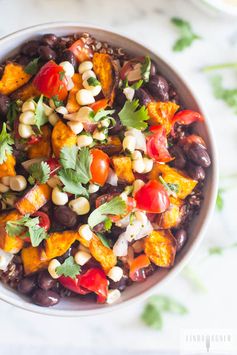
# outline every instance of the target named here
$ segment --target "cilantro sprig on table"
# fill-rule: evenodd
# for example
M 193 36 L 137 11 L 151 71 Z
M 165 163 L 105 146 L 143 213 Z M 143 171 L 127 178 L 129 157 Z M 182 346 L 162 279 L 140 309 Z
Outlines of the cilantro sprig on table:
M 85 147 L 80 150 L 75 146 L 73 147 L 64 147 L 61 151 L 60 160 L 62 167 L 59 172 L 58 175 L 61 181 L 64 185 L 63 191 L 71 193 L 77 195 L 88 196 L 88 192 L 86 188 L 81 185 L 86 184 L 90 181 L 91 177 L 90 167 L 92 160 L 89 149 Z
M 182 51 L 188 47 L 196 40 L 201 39 L 201 37 L 193 32 L 192 28 L 189 22 L 182 19 L 181 18 L 173 17 L 171 20 L 172 24 L 174 24 L 179 31 L 180 33 L 180 38 L 174 43 L 173 48 L 174 51 Z
M 9 133 L 7 133 L 6 123 L 4 121 L 2 128 L 2 130 L 0 134 L 0 164 L 4 163 L 7 159 L 7 155 L 12 153 L 12 145 L 14 144 L 14 140 L 12 138 Z
M 35 184 L 35 182 L 41 183 L 43 184 L 47 182 L 50 176 L 50 168 L 47 162 L 42 162 L 38 163 L 35 163 L 30 166 L 29 169 L 30 176 L 29 176 L 28 180 L 31 185 Z
M 229 89 L 224 88 L 223 85 L 222 81 L 223 81 L 221 76 L 215 76 L 211 78 L 211 83 L 214 95 L 217 99 L 221 99 L 222 100 L 229 106 L 234 109 L 235 113 L 237 113 L 237 88 Z
M 56 273 L 60 276 L 64 275 L 62 276 L 70 277 L 74 279 L 76 278 L 76 276 L 80 274 L 81 270 L 80 266 L 76 263 L 72 255 L 64 261 L 64 263 L 56 268 Z
M 18 220 L 14 221 L 7 221 L 6 226 L 6 230 L 7 234 L 11 237 L 21 236 L 24 240 L 24 237 L 30 237 L 31 243 L 33 247 L 37 247 L 43 240 L 48 238 L 48 236 L 44 228 L 40 227 L 39 224 L 39 218 L 37 217 L 32 218 L 28 215 L 25 215 L 25 216 Z
M 107 215 L 122 215 L 126 213 L 126 204 L 124 200 L 119 196 L 117 196 L 111 200 L 110 201 L 103 204 L 94 210 L 90 215 L 88 219 L 88 223 L 91 228 L 95 227 L 97 225 L 102 222 L 103 222 L 107 219 Z
M 140 130 L 144 130 L 146 129 L 148 125 L 146 122 L 149 118 L 148 112 L 145 106 L 141 106 L 139 109 L 139 100 L 134 100 L 132 101 L 126 101 L 124 106 L 118 115 L 123 125 L 127 127 L 128 128 L 135 128 Z
M 166 313 L 170 313 L 174 314 L 183 315 L 187 314 L 188 312 L 187 308 L 180 303 L 176 301 L 176 300 L 166 296 L 160 295 L 153 295 L 148 301 L 141 316 L 142 321 L 148 326 L 158 330 L 161 330 L 163 326 L 163 314 Z

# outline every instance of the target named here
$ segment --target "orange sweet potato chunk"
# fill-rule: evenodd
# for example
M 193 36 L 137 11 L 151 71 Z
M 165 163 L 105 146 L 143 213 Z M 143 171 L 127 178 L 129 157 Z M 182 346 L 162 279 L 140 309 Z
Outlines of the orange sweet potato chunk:
M 78 91 L 79 90 L 83 88 L 82 81 L 82 75 L 78 73 L 75 73 L 72 78 L 73 84 L 74 82 L 74 87 L 70 90 L 67 101 L 66 107 L 69 113 L 73 113 L 78 111 L 80 107 L 76 99 L 76 95 Z
M 16 90 L 18 89 L 29 81 L 31 77 L 31 75 L 27 74 L 24 70 L 23 66 L 19 64 L 11 62 L 10 62 L 8 63 L 7 63 L 4 70 L 3 75 L 0 81 L 0 93 L 6 95 L 8 95 L 12 93 Z
M 14 176 L 16 175 L 15 168 L 16 161 L 13 155 L 7 155 L 7 158 L 5 162 L 1 164 L 0 165 L 0 178 L 6 176 Z
M 145 239 L 145 244 L 144 251 L 147 256 L 152 262 L 158 266 L 163 267 L 167 267 L 167 268 L 171 267 L 174 263 L 176 252 L 176 243 L 175 239 L 169 230 L 162 230 L 158 231 L 152 231 L 150 235 Z
M 16 236 L 17 237 L 10 237 L 6 232 L 6 222 L 10 221 L 14 221 L 19 219 L 23 216 L 17 211 L 15 210 L 10 212 L 1 214 L 0 217 L 0 248 L 7 252 L 14 253 L 14 254 L 19 252 L 22 248 L 24 243 L 22 239 Z
M 93 69 L 97 77 L 101 84 L 104 97 L 110 99 L 110 104 L 112 104 L 114 99 L 115 94 L 116 78 L 115 71 L 112 60 L 110 56 L 110 55 L 102 53 L 94 53 L 93 60 Z
M 93 257 L 99 262 L 106 273 L 114 266 L 115 266 L 117 262 L 117 258 L 113 252 L 113 250 L 105 246 L 98 237 L 93 237 L 95 238 L 92 238 L 89 245 L 89 249 Z
M 26 275 L 30 274 L 42 269 L 46 268 L 48 264 L 48 261 L 46 260 L 41 260 L 40 256 L 41 254 L 41 248 L 37 247 L 27 247 L 29 248 L 24 248 L 21 253 L 22 261 L 23 261 L 24 271 Z
M 163 102 L 157 101 L 159 102 L 150 102 L 147 107 L 148 109 L 148 113 L 150 117 L 149 122 L 150 124 L 155 125 L 161 124 L 166 130 L 166 134 L 170 133 L 171 129 L 172 126 L 171 121 L 174 115 L 179 108 L 180 107 L 176 104 L 172 102 Z
M 183 204 L 183 201 L 177 198 L 170 196 L 170 204 L 169 209 L 162 213 L 157 215 L 156 223 L 158 224 L 161 229 L 164 229 L 177 228 L 181 221 L 182 217 L 182 210 L 181 208 Z
M 11 98 L 14 100 L 20 100 L 24 102 L 31 98 L 33 98 L 40 95 L 40 93 L 33 83 L 34 82 L 30 81 L 15 91 L 11 94 Z
M 127 184 L 133 183 L 133 182 L 135 179 L 132 169 L 132 162 L 130 157 L 118 156 L 114 156 L 113 158 L 112 156 L 112 161 L 115 171 L 115 172 L 119 179 L 119 180 L 129 183 Z
M 45 126 L 41 127 L 42 135 L 42 139 L 37 143 L 29 146 L 28 151 L 28 155 L 29 159 L 44 157 L 46 158 L 50 158 L 51 156 L 52 149 L 51 148 L 51 132 L 52 134 L 50 127 L 47 125 L 43 125 Z
M 51 197 L 51 188 L 46 184 L 37 184 L 30 190 L 19 200 L 17 201 L 15 206 L 20 213 L 24 215 L 27 214 L 32 214 L 34 213 L 42 207 Z
M 52 136 L 52 143 L 53 151 L 56 157 L 59 158 L 60 156 L 60 152 L 63 147 L 66 146 L 70 147 L 76 144 L 77 137 L 73 131 L 65 124 L 60 120 L 56 123 L 56 124 L 53 129 Z
M 74 231 L 65 231 L 61 232 L 58 232 L 50 233 L 49 237 L 45 242 L 45 254 L 41 254 L 44 259 L 46 256 L 47 260 L 49 260 L 57 257 L 63 255 L 78 238 L 79 236 L 78 232 Z

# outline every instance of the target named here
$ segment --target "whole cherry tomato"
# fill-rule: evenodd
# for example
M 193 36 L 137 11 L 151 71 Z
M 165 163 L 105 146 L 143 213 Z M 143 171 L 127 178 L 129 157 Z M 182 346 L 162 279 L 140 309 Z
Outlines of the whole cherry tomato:
M 161 213 L 167 210 L 170 204 L 170 202 L 168 194 L 166 190 L 162 184 L 156 180 L 150 180 L 150 181 L 140 188 L 135 195 L 135 199 L 137 204 L 137 208 L 145 211 L 151 213 Z
M 59 100 L 63 100 L 65 99 L 67 95 L 67 91 L 66 86 L 64 79 L 64 73 L 65 73 L 62 67 L 58 65 L 53 61 L 49 61 L 42 67 L 35 77 L 33 82 L 37 89 L 45 96 L 49 98 L 52 98 L 53 96 L 57 96 Z
M 39 219 L 39 226 L 45 229 L 46 231 L 47 232 L 50 228 L 50 220 L 49 216 L 45 213 L 40 211 L 35 212 L 32 216 L 33 217 L 38 217 Z
M 166 130 L 160 125 L 156 126 L 154 126 L 150 127 L 150 132 L 154 133 L 153 134 L 148 136 L 147 139 L 147 155 L 151 158 L 159 162 L 168 162 L 172 160 L 172 157 L 171 157 L 167 148 L 167 143 Z
M 81 62 L 86 61 L 91 59 L 93 55 L 93 53 L 92 49 L 87 46 L 85 41 L 81 38 L 74 42 L 69 48 L 69 50 L 73 52 L 78 61 Z
M 150 265 L 150 261 L 149 258 L 144 254 L 142 254 L 140 255 L 134 259 L 133 260 L 130 266 L 130 268 L 129 277 L 134 281 L 141 281 L 145 280 L 146 277 L 145 268 L 149 266 Z
M 173 118 L 172 119 L 172 127 L 173 127 L 171 132 L 173 135 L 174 125 L 177 121 L 179 124 L 186 125 L 192 124 L 193 122 L 200 121 L 204 121 L 204 117 L 199 113 L 191 110 L 182 110 L 175 114 Z
M 90 169 L 92 176 L 91 181 L 101 186 L 103 186 L 105 183 L 108 177 L 109 169 L 109 164 L 110 160 L 107 154 L 102 151 L 103 150 L 97 149 L 92 149 L 91 152 L 92 158 L 92 162 L 90 168 Z

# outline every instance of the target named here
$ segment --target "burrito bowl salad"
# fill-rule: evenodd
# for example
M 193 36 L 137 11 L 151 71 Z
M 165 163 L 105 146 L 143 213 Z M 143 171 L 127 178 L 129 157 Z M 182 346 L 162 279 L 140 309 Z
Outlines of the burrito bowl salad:
M 205 142 L 196 132 L 197 123 L 204 120 L 201 114 L 183 107 L 175 88 L 159 71 L 159 67 L 148 56 L 138 57 L 129 55 L 124 50 L 97 40 L 86 32 L 63 37 L 47 34 L 23 44 L 16 55 L 4 61 L 0 66 L 0 280 L 22 294 L 27 295 L 34 304 L 47 307 L 55 305 L 64 297 L 77 297 L 79 302 L 86 300 L 110 304 L 117 301 L 125 289 L 133 283 L 140 282 L 163 268 L 172 268 L 175 258 L 187 241 L 193 216 L 199 211 L 203 197 L 202 192 L 207 170 L 211 163 Z

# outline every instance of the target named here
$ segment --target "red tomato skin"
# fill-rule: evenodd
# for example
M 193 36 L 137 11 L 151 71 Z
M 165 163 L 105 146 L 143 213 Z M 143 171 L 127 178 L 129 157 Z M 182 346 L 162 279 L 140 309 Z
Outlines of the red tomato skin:
M 204 117 L 199 113 L 191 110 L 182 110 L 175 114 L 172 120 L 172 128 L 171 133 L 173 136 L 174 132 L 174 126 L 176 122 L 183 125 L 189 125 L 197 121 L 203 122 L 204 121 Z
M 46 231 L 47 232 L 50 228 L 51 222 L 50 224 L 50 219 L 46 213 L 39 211 L 35 212 L 32 216 L 33 217 L 38 217 L 39 219 L 39 226 L 45 229 Z
M 61 164 L 60 164 L 58 159 L 56 158 L 51 158 L 49 159 L 45 162 L 49 165 L 50 169 L 50 176 L 54 176 L 61 166 Z
M 87 290 L 88 290 L 97 294 L 97 302 L 99 303 L 103 303 L 106 301 L 108 294 L 108 284 L 106 276 L 103 270 L 98 268 L 90 268 L 85 274 L 81 275 L 80 282 L 80 286 Z
M 168 194 L 164 187 L 161 183 L 156 180 L 151 180 L 140 189 L 139 189 L 135 195 L 136 204 L 138 209 L 145 210 L 146 212 L 153 213 L 161 213 L 167 210 L 170 204 L 170 202 Z
M 73 279 L 70 277 L 60 276 L 59 281 L 64 287 L 78 294 L 80 294 L 84 295 L 90 293 L 91 293 L 91 291 L 84 289 L 80 286 L 80 283 L 81 275 L 77 275 L 75 279 Z
M 150 131 L 155 133 L 147 137 L 147 154 L 150 158 L 155 160 L 159 162 L 168 162 L 172 160 L 173 158 L 171 157 L 167 148 L 167 141 L 166 132 L 164 128 L 160 125 L 158 126 L 154 126 L 150 127 Z
M 92 158 L 92 162 L 90 168 L 91 173 L 92 175 L 91 182 L 95 183 L 101 186 L 103 186 L 105 183 L 108 177 L 109 171 L 109 166 L 110 160 L 108 155 L 101 150 L 99 149 L 92 149 L 91 152 Z
M 93 55 L 93 52 L 91 48 L 87 47 L 85 41 L 81 38 L 74 42 L 69 48 L 69 50 L 73 52 L 77 59 L 80 63 L 91 59 Z
M 42 67 L 35 77 L 33 82 L 37 89 L 45 96 L 49 98 L 52 98 L 53 96 L 57 96 L 59 100 L 61 100 L 65 99 L 67 95 L 67 91 L 66 86 L 64 81 L 60 79 L 60 73 L 64 72 L 63 68 L 55 63 L 54 61 L 49 61 Z
M 137 282 L 144 281 L 146 278 L 145 268 L 149 266 L 150 264 L 150 262 L 148 258 L 145 254 L 142 254 L 140 255 L 134 259 L 133 260 L 130 266 L 130 269 L 129 276 L 133 281 Z
M 29 139 L 28 137 L 27 144 L 32 145 L 39 143 L 42 139 L 42 136 L 38 136 L 32 135 Z

